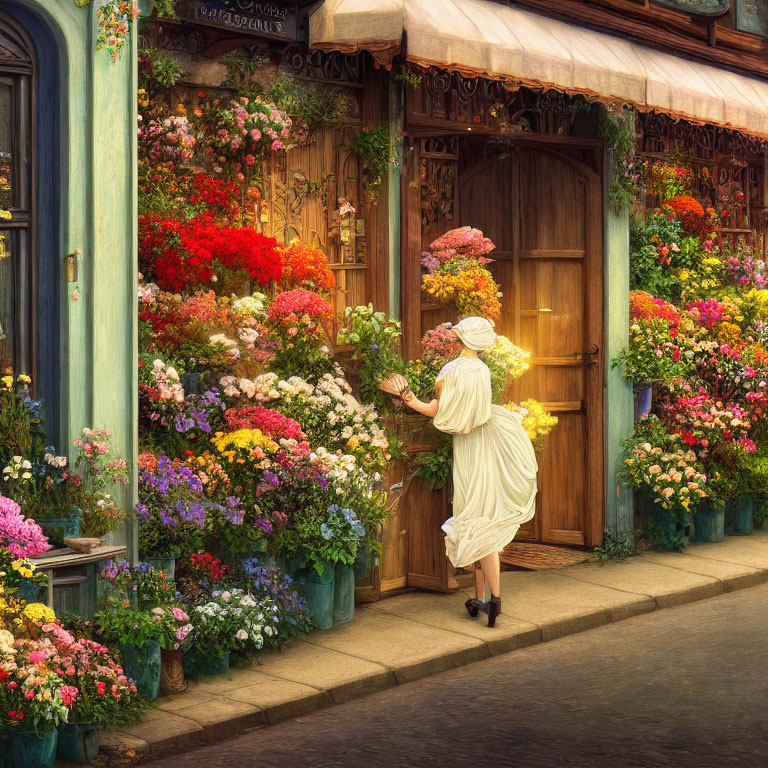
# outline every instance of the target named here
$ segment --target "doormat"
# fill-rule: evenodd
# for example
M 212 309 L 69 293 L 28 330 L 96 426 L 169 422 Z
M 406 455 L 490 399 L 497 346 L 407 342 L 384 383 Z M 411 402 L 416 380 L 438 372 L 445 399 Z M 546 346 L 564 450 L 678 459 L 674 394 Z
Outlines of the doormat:
M 501 563 L 509 568 L 522 568 L 528 570 L 537 570 L 563 567 L 582 563 L 591 559 L 593 553 L 568 548 L 535 543 L 513 542 L 504 549 L 500 556 Z

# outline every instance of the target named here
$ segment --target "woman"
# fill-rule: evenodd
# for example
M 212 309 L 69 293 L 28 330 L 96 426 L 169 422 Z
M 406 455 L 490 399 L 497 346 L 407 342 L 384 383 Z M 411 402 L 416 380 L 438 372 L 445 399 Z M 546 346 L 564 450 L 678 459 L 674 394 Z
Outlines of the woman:
M 490 321 L 479 317 L 468 317 L 451 329 L 465 347 L 460 356 L 443 367 L 436 380 L 436 399 L 423 403 L 406 387 L 401 398 L 410 408 L 431 418 L 436 428 L 453 436 L 453 516 L 443 523 L 447 555 L 455 567 L 464 567 L 474 563 L 476 598 L 466 601 L 467 611 L 475 618 L 481 609 L 487 610 L 488 626 L 493 628 L 497 616 L 501 613 L 499 552 L 513 539 L 519 527 L 534 516 L 537 487 L 537 463 L 532 445 L 517 415 L 492 403 L 490 370 L 477 356 L 493 344 L 497 336 Z M 484 606 L 486 581 L 490 589 L 490 601 Z

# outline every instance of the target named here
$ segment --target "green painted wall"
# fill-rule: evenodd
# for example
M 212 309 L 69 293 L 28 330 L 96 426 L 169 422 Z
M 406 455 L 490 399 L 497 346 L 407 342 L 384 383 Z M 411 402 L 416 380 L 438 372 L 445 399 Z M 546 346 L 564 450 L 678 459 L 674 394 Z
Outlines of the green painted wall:
M 96 51 L 97 24 L 95 3 L 80 9 L 71 0 L 20 0 L 22 4 L 44 18 L 59 44 L 62 113 L 60 123 L 62 169 L 60 267 L 62 271 L 61 350 L 60 446 L 70 445 L 85 426 L 111 428 L 116 455 L 127 458 L 131 483 L 117 492 L 117 501 L 125 510 L 133 510 L 136 499 L 137 410 L 137 302 L 136 57 L 136 29 L 115 63 L 106 50 Z M 65 283 L 64 256 L 79 248 L 82 252 L 77 283 Z M 130 544 L 129 554 L 135 555 L 135 538 L 132 524 L 114 534 L 114 540 Z
M 633 516 L 632 495 L 630 489 L 619 484 L 617 473 L 620 462 L 620 442 L 632 434 L 634 414 L 632 386 L 623 376 L 620 369 L 611 369 L 610 362 L 627 343 L 629 328 L 629 219 L 627 210 L 617 214 L 606 193 L 604 216 L 604 318 L 605 378 L 604 382 L 605 428 L 606 530 L 613 533 L 633 530 Z M 606 192 L 610 187 L 610 172 L 613 157 L 607 151 L 604 166 L 607 170 L 604 186 Z

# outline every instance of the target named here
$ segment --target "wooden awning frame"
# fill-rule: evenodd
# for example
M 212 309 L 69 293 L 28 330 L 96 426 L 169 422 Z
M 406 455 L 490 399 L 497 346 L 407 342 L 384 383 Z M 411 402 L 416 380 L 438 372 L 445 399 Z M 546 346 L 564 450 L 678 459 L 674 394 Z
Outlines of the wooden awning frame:
M 310 16 L 310 46 L 349 53 L 368 50 L 380 66 L 390 67 L 396 56 L 423 68 L 436 67 L 468 77 L 483 77 L 501 81 L 508 88 L 552 89 L 610 105 L 659 112 L 694 123 L 715 125 L 768 139 L 768 81 L 676 56 L 606 33 L 571 24 L 522 7 L 485 0 L 326 0 Z

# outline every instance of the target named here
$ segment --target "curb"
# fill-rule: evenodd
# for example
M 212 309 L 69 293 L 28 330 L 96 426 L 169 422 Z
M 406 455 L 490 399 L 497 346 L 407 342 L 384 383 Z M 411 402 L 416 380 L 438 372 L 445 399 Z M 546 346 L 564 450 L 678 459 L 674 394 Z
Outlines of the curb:
M 725 578 L 712 577 L 712 583 L 686 588 L 655 597 L 636 593 L 639 601 L 617 609 L 598 609 L 561 620 L 556 620 L 499 638 L 416 662 L 410 666 L 386 669 L 330 688 L 316 688 L 310 693 L 262 708 L 242 703 L 230 717 L 216 717 L 212 711 L 210 719 L 202 723 L 185 716 L 179 713 L 156 709 L 151 710 L 148 720 L 134 727 L 157 732 L 157 737 L 149 740 L 119 731 L 103 732 L 102 745 L 133 749 L 140 757 L 141 764 L 148 764 L 159 759 L 188 752 L 344 702 L 490 658 L 648 613 L 715 597 L 768 582 L 768 569 L 755 569 L 754 573 L 740 574 Z M 217 706 L 232 706 L 232 701 L 221 696 Z M 570 576 L 576 581 L 582 581 L 577 576 Z

